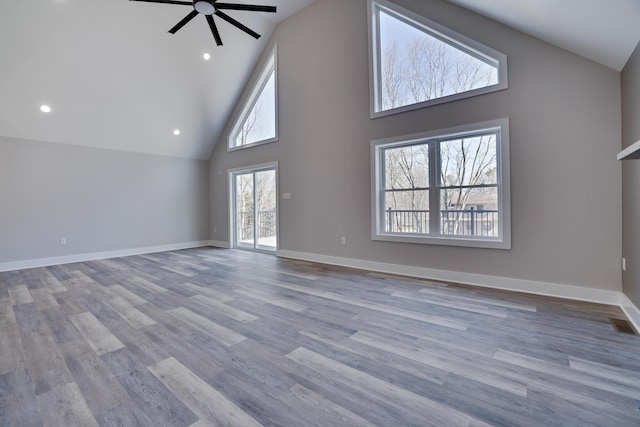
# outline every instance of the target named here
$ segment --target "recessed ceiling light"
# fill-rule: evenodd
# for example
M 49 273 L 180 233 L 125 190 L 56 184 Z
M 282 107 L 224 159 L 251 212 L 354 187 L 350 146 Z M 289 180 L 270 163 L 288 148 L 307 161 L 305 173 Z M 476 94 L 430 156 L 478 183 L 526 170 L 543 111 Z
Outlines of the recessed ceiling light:
M 204 53 L 203 56 L 204 60 L 207 61 L 211 59 L 211 55 L 208 53 Z
M 179 129 L 175 129 L 174 131 L 173 129 L 173 135 L 178 136 L 182 133 L 181 132 Z
M 52 110 L 50 106 L 46 105 L 41 105 L 40 108 L 41 111 L 45 113 L 48 113 Z

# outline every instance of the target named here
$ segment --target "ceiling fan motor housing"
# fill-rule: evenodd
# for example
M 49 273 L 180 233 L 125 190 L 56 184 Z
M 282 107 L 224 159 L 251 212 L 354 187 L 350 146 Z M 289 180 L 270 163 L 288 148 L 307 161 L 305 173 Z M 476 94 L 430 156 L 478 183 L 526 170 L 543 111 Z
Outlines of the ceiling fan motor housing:
M 194 0 L 194 2 L 193 2 L 195 10 L 202 14 L 207 15 L 213 15 L 216 11 L 216 9 L 213 3 L 213 2 L 202 0 Z

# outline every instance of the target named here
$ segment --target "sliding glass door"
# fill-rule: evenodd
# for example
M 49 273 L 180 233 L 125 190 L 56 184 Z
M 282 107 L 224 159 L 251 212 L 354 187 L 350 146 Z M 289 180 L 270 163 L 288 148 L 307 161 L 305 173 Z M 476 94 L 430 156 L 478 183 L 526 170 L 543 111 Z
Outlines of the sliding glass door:
M 234 235 L 234 248 L 275 251 L 277 247 L 277 184 L 276 166 L 238 171 L 232 173 L 232 212 Z

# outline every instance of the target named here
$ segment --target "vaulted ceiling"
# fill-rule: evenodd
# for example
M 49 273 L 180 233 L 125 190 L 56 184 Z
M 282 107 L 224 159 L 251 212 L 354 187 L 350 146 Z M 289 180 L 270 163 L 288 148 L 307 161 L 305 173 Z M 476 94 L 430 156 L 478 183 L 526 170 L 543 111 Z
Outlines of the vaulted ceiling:
M 449 0 L 449 1 L 491 18 L 553 44 L 602 64 L 620 72 L 640 40 L 640 0 Z
M 229 15 L 264 36 L 257 41 L 224 21 L 217 21 L 224 46 L 216 47 L 204 16 L 198 16 L 174 36 L 166 32 L 192 10 L 189 6 L 117 0 L 5 0 L 0 7 L 0 136 L 4 136 L 207 160 L 220 135 L 241 91 L 276 25 L 315 0 L 232 0 L 238 3 L 278 6 L 278 14 L 228 11 Z M 620 71 L 640 39 L 640 0 L 448 0 Z M 51 105 L 52 112 L 44 115 L 39 109 L 42 104 Z M 208 62 L 202 58 L 206 51 L 212 56 Z M 180 136 L 172 135 L 179 128 Z
M 0 135 L 5 136 L 190 158 L 207 159 L 247 79 L 276 25 L 309 4 L 313 0 L 231 0 L 227 2 L 278 6 L 278 13 L 230 11 L 226 13 L 263 36 L 258 41 L 224 21 L 216 20 L 224 46 L 217 48 L 205 18 L 198 16 L 173 36 L 167 32 L 192 10 L 191 6 L 115 0 L 4 0 L 0 8 Z M 39 109 L 42 104 L 50 105 L 53 111 L 45 115 Z M 206 51 L 212 56 L 208 62 L 202 58 Z M 178 136 L 172 135 L 175 128 L 182 133 Z

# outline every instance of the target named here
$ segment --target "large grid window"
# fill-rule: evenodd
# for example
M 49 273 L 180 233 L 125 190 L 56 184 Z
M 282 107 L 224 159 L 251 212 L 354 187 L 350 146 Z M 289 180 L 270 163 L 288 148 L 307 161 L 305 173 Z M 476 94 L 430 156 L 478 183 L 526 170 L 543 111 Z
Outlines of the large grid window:
M 507 88 L 507 67 L 505 55 L 385 0 L 369 0 L 370 20 L 370 35 L 372 78 L 372 117 L 376 117 L 455 100 Z
M 277 82 L 276 50 L 275 49 L 264 66 L 252 91 L 232 129 L 229 139 L 229 150 L 237 149 L 276 141 L 278 137 Z
M 390 140 L 372 142 L 372 153 L 374 177 L 373 238 L 379 240 L 499 248 L 510 248 L 509 215 L 508 120 L 503 119 L 486 123 Z

